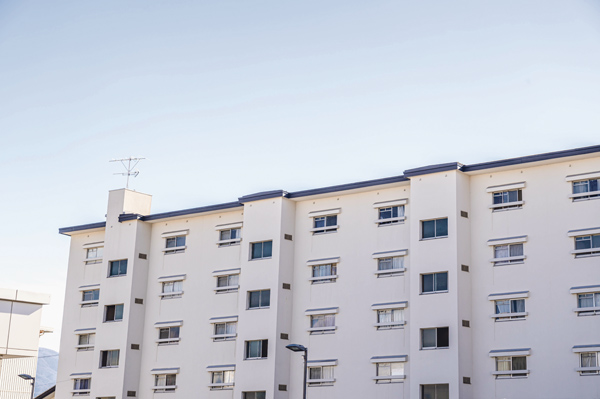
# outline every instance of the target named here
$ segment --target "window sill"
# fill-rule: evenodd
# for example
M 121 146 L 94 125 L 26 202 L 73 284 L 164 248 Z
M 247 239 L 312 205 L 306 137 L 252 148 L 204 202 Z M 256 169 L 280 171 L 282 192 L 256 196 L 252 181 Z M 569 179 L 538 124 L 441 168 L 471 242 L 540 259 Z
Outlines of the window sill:
M 126 274 L 119 274 L 117 275 L 108 275 L 107 278 L 113 278 L 124 277 L 128 275 Z
M 162 249 L 162 253 L 163 251 L 165 255 L 168 254 L 183 253 L 187 247 L 188 246 L 181 246 L 179 247 L 174 247 L 166 248 Z
M 335 281 L 338 277 L 337 273 L 336 275 L 325 276 L 317 277 L 313 277 L 309 278 L 309 281 L 312 281 L 313 283 L 318 282 L 335 282 Z
M 104 323 L 118 323 L 124 321 L 121 319 L 117 320 L 106 320 L 102 322 Z
M 528 312 L 517 312 L 513 313 L 506 313 L 494 314 L 489 317 L 496 319 L 495 321 L 497 322 L 512 321 L 521 320 L 525 320 L 525 318 L 528 314 Z M 503 320 L 498 320 L 500 319 L 505 319 Z
M 252 258 L 248 260 L 250 261 L 256 261 L 263 260 L 272 259 L 272 255 L 271 257 L 266 257 L 256 258 Z
M 574 194 L 569 195 L 569 198 L 574 200 L 580 200 L 585 199 L 583 200 L 600 198 L 600 191 L 589 191 L 591 192 L 586 192 Z
M 499 376 L 510 376 L 514 374 L 529 374 L 531 370 L 509 370 L 507 371 L 496 371 L 492 372 L 492 375 Z M 512 377 L 515 378 L 527 378 L 524 376 L 518 376 L 516 377 Z
M 493 258 L 488 261 L 495 264 L 493 266 L 497 266 L 509 264 L 524 263 L 524 260 L 528 257 L 524 256 L 512 256 L 514 257 L 497 258 Z
M 444 236 L 434 237 L 422 238 L 418 241 L 428 241 L 432 240 L 443 239 L 448 238 L 448 235 L 446 235 Z
M 600 312 L 600 307 L 587 307 L 583 308 L 577 308 L 573 309 L 573 311 L 578 313 L 583 312 Z
M 90 351 L 94 350 L 94 345 L 78 345 L 74 347 L 78 350 L 76 351 Z
M 219 247 L 223 247 L 235 245 L 239 245 L 241 241 L 241 238 L 235 238 L 237 239 L 221 240 L 217 241 L 216 243 Z
M 101 257 L 97 258 L 86 258 L 84 261 L 85 264 L 95 264 L 102 263 L 103 258 Z
M 221 334 L 219 335 L 211 335 L 210 339 L 211 338 L 216 341 L 220 341 L 233 340 L 237 337 L 237 334 Z
M 419 349 L 423 351 L 438 350 L 442 350 L 449 349 L 449 347 L 431 347 L 423 348 L 423 347 Z
M 590 249 L 586 249 L 574 250 L 569 253 L 575 255 L 575 258 L 582 258 L 589 257 L 600 256 L 600 248 L 588 248 Z
M 172 385 L 174 386 L 156 386 L 152 387 L 155 393 L 172 392 L 173 390 L 174 392 L 177 387 L 177 385 Z
M 155 341 L 159 346 L 168 345 L 175 345 L 179 344 L 180 338 L 171 338 L 167 339 L 159 339 Z
M 594 374 L 589 373 L 591 374 L 589 375 L 599 375 L 598 372 L 600 372 L 600 367 L 579 367 L 575 369 L 575 371 L 580 372 L 597 372 Z
M 90 390 L 72 390 L 71 392 L 73 396 L 89 396 L 90 394 Z
M 379 219 L 374 222 L 380 226 L 385 226 L 403 224 L 407 217 L 403 216 L 402 217 L 398 217 L 383 219 Z
M 269 306 L 265 306 L 261 307 L 256 307 L 248 308 L 245 310 L 261 310 L 268 309 L 271 307 Z
M 84 301 L 80 302 L 80 304 L 82 308 L 87 307 L 97 307 L 98 305 L 98 301 L 94 301 L 96 300 L 92 301 Z
M 258 358 L 246 358 L 243 360 L 247 361 L 260 360 L 265 360 L 268 358 L 266 357 L 262 357 Z
M 308 383 L 310 387 L 311 385 L 309 384 L 316 384 L 312 386 L 323 386 L 326 384 L 332 384 L 337 380 L 334 378 L 332 379 L 308 379 L 307 381 L 307 385 Z
M 216 293 L 229 292 L 237 292 L 239 289 L 239 285 L 234 285 L 236 286 L 230 286 L 218 287 L 214 288 L 214 291 L 218 292 Z
M 389 380 L 402 380 L 406 379 L 406 375 L 398 375 L 394 376 L 376 376 L 371 378 L 376 381 Z
M 438 291 L 426 292 L 422 292 L 418 295 L 429 295 L 440 294 L 447 293 L 450 291 L 446 290 L 442 290 L 444 291 Z
M 508 210 L 521 209 L 524 204 L 524 201 L 513 201 L 515 202 L 510 202 L 499 204 L 495 204 L 489 205 L 489 209 L 492 209 L 494 212 Z
M 335 333 L 335 331 L 337 328 L 337 326 L 332 326 L 334 327 L 324 327 L 310 328 L 306 330 L 311 334 L 320 334 Z
M 407 321 L 403 321 L 401 322 L 379 323 L 375 323 L 374 326 L 375 328 L 376 326 L 378 330 L 385 328 L 393 329 L 394 328 L 399 328 L 405 325 Z
M 234 385 L 234 383 L 212 383 L 214 384 L 209 384 L 208 387 L 212 390 L 222 390 L 233 389 Z
M 406 268 L 397 268 L 399 269 L 394 269 L 378 270 L 373 273 L 376 275 L 384 275 L 391 274 L 398 275 L 403 274 L 406 270 Z
M 118 365 L 116 366 L 101 366 L 98 368 L 103 369 L 115 369 L 119 367 Z
M 317 235 L 333 233 L 337 232 L 339 225 L 334 225 L 336 226 L 330 226 L 315 228 L 310 229 L 309 231 L 313 233 L 313 235 Z

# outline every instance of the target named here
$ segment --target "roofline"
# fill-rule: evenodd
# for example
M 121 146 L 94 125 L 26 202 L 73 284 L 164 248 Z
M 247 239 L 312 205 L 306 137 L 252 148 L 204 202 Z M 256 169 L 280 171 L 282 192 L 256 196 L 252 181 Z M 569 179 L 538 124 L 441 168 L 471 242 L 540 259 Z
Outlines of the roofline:
M 119 215 L 119 222 L 135 220 L 149 221 L 236 208 L 243 207 L 244 203 L 265 199 L 282 197 L 291 199 L 376 186 L 409 181 L 411 177 L 453 170 L 458 170 L 464 172 L 472 172 L 487 169 L 504 167 L 561 158 L 583 155 L 600 152 L 600 145 L 590 146 L 507 159 L 467 165 L 456 162 L 437 164 L 405 170 L 403 175 L 344 184 L 292 192 L 281 190 L 268 191 L 251 194 L 239 197 L 237 201 L 181 210 L 148 215 L 130 214 Z M 65 235 L 77 231 L 105 228 L 107 222 L 99 222 L 90 224 L 59 228 L 59 233 Z
M 55 393 L 56 385 L 55 385 L 50 388 L 36 396 L 35 399 L 41 399 L 45 398 L 50 395 L 50 394 Z

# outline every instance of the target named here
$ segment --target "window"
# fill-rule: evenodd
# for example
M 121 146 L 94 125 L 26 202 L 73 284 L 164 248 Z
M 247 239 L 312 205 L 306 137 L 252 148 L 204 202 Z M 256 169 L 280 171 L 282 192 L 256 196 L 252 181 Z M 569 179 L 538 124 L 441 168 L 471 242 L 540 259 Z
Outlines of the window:
M 600 315 L 600 292 L 595 293 L 586 293 L 578 294 L 577 301 L 577 308 L 576 310 L 579 316 Z
M 516 190 L 511 190 L 496 192 L 493 193 L 493 203 L 492 208 L 494 212 L 496 211 L 512 209 L 517 209 L 522 208 L 523 204 L 522 195 L 522 189 L 514 189 Z
M 423 274 L 421 275 L 422 293 L 431 293 L 448 292 L 448 272 L 436 272 L 438 273 Z
M 104 321 L 106 322 L 121 321 L 123 318 L 123 304 L 118 304 L 120 305 L 111 305 L 105 306 L 105 316 Z
M 527 377 L 527 367 L 526 356 L 502 356 L 500 357 L 496 357 L 496 378 L 499 379 L 504 378 L 508 378 Z
M 449 327 L 442 327 L 438 328 L 421 329 L 421 337 L 422 349 L 449 348 Z
M 403 204 L 399 206 L 395 206 L 378 208 L 378 226 L 384 226 L 386 225 L 403 223 L 405 212 L 405 208 Z
M 109 269 L 109 277 L 119 276 L 126 275 L 127 271 L 127 259 L 123 259 L 125 260 L 110 261 L 109 264 L 110 264 Z
M 504 265 L 518 263 L 523 263 L 525 258 L 523 248 L 523 243 L 515 243 L 517 244 L 499 245 L 494 246 L 494 258 L 493 260 L 494 266 Z
M 231 228 L 233 229 L 219 230 L 219 241 L 218 243 L 219 247 L 224 247 L 234 245 L 239 245 L 241 238 L 241 228 Z
M 164 253 L 169 254 L 181 253 L 185 252 L 186 238 L 185 234 L 180 236 L 170 237 L 166 238 L 166 243 Z
M 99 296 L 99 289 L 95 289 L 91 290 L 86 290 L 82 291 L 82 301 L 81 306 L 84 307 L 95 306 L 98 304 Z
M 162 291 L 161 298 L 164 299 L 180 298 L 183 293 L 183 280 L 178 280 L 176 281 L 168 281 L 162 283 Z
M 403 309 L 381 309 L 377 311 L 377 321 L 376 328 L 379 330 L 391 329 L 396 328 L 401 328 L 404 324 L 404 313 Z
M 580 355 L 580 369 L 578 369 L 580 375 L 600 374 L 599 359 L 599 352 L 582 352 L 578 355 Z
M 229 275 L 217 276 L 217 285 L 216 292 L 218 293 L 233 292 L 237 292 L 239 288 L 239 274 L 233 274 Z
M 233 322 L 214 323 L 214 330 L 213 341 L 217 341 L 232 340 L 236 337 L 237 322 L 233 321 Z
M 310 318 L 311 326 L 309 330 L 310 334 L 315 334 L 334 333 L 336 328 L 335 325 L 335 314 L 323 314 L 321 315 L 311 315 Z
M 442 238 L 448 236 L 448 218 L 443 218 L 439 219 L 424 221 L 422 221 L 422 239 Z
M 222 371 L 215 371 L 211 372 L 211 384 L 209 385 L 211 390 L 215 390 L 228 389 L 233 388 L 234 384 L 234 380 L 235 370 L 224 370 Z
M 499 300 L 495 301 L 495 317 L 496 321 L 500 321 L 524 319 L 527 314 L 525 312 L 525 299 L 511 299 L 509 300 Z
M 377 259 L 377 273 L 378 277 L 384 277 L 392 275 L 397 275 L 404 271 L 404 256 L 395 256 L 393 257 L 385 257 Z
M 270 290 L 262 290 L 258 291 L 252 291 L 248 292 L 248 309 L 253 309 L 268 308 L 270 305 Z
M 421 399 L 449 399 L 449 384 L 429 384 L 427 385 L 421 385 Z
M 73 394 L 73 396 L 85 396 L 89 395 L 91 387 L 91 378 L 77 378 L 79 379 L 74 379 Z
M 79 334 L 78 337 L 78 344 L 76 347 L 78 352 L 79 351 L 89 351 L 94 349 L 95 337 L 95 333 L 88 333 L 86 334 Z
M 256 259 L 260 259 L 271 258 L 272 254 L 272 241 L 265 241 L 263 242 L 251 243 L 251 258 L 252 260 Z
M 158 345 L 176 344 L 180 341 L 179 335 L 180 337 L 180 327 L 178 326 L 159 328 Z
M 264 391 L 258 391 L 254 392 L 243 392 L 243 399 L 266 399 L 266 392 Z
M 86 265 L 91 264 L 95 264 L 100 263 L 102 262 L 103 252 L 103 247 L 97 247 L 93 248 L 88 248 L 86 251 L 86 258 L 85 263 Z
M 155 374 L 155 385 L 153 388 L 154 392 L 170 392 L 175 391 L 176 387 L 176 374 Z
M 312 266 L 312 276 L 311 280 L 312 284 L 326 283 L 331 282 L 335 282 L 337 277 L 337 264 L 332 263 L 330 264 L 316 265 Z
M 105 351 L 101 351 L 100 354 L 100 368 L 109 368 L 118 367 L 119 363 L 119 355 L 120 351 L 118 350 L 109 350 Z
M 313 228 L 312 230 L 313 234 L 318 234 L 336 232 L 338 228 L 337 221 L 337 215 L 327 215 L 329 216 L 314 217 L 313 222 Z
M 600 234 L 595 234 L 597 235 L 592 235 L 575 237 L 575 249 L 574 253 L 576 258 L 594 256 L 600 255 Z
M 396 379 L 400 378 L 404 378 L 404 363 L 400 362 L 390 362 L 386 363 L 376 363 L 376 384 L 390 383 L 394 380 L 394 376 Z M 390 378 L 384 378 L 388 376 Z
M 595 198 L 600 197 L 599 184 L 600 179 L 588 179 L 590 180 L 573 181 L 572 184 L 573 201 L 586 200 L 591 198 Z
M 268 340 L 256 340 L 252 341 L 245 341 L 245 359 L 263 359 L 267 358 L 268 352 Z
M 318 386 L 331 385 L 335 382 L 334 375 L 334 366 L 319 366 L 315 367 L 308 367 L 308 381 L 307 379 L 308 386 Z

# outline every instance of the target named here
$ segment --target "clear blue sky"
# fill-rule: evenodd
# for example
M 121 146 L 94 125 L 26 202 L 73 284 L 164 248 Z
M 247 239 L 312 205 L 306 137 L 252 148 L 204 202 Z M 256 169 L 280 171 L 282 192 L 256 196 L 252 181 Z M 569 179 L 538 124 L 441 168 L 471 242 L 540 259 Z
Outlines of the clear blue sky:
M 44 324 L 56 327 L 57 335 L 43 337 L 41 344 L 58 350 L 69 238 L 56 234 L 59 227 L 103 220 L 108 190 L 123 187 L 124 179 L 111 174 L 122 171 L 108 159 L 135 155 L 147 157 L 132 188 L 154 195 L 153 212 L 158 212 L 231 201 L 242 195 L 269 189 L 298 190 L 401 174 L 407 168 L 452 161 L 474 163 L 600 143 L 600 2 L 591 0 L 419 1 L 225 1 L 70 1 L 0 0 L 0 204 L 2 211 L 0 239 L 1 286 L 50 292 L 54 303 L 45 310 Z

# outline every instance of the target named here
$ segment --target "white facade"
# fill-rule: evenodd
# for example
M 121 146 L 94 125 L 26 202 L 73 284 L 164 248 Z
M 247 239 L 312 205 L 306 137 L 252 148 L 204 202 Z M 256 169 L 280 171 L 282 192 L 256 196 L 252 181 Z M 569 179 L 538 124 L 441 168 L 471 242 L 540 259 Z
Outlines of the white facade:
M 241 197 L 237 202 L 153 215 L 150 211 L 151 196 L 123 189 L 110 192 L 106 222 L 65 228 L 60 232 L 72 236 L 57 387 L 57 398 L 85 395 L 97 398 L 168 398 L 301 399 L 303 357 L 284 348 L 293 342 L 309 348 L 309 398 L 474 398 L 600 398 L 600 200 L 600 146 L 474 165 L 444 164 L 405 171 L 403 176 L 300 192 L 273 191 Z
M 36 373 L 39 342 L 40 335 L 44 332 L 40 327 L 42 306 L 50 303 L 50 295 L 13 289 L 0 289 L 0 399 L 29 399 L 31 394 L 31 383 L 19 377 L 19 374 L 27 374 L 35 377 Z

